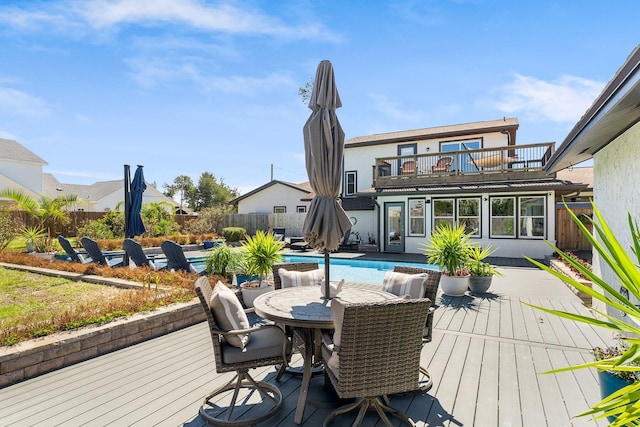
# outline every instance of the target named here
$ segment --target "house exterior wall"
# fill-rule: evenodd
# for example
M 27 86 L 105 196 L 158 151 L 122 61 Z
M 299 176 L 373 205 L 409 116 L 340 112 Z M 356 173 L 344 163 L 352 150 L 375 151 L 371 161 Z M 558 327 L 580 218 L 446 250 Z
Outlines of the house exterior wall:
M 286 213 L 296 213 L 296 206 L 305 206 L 307 211 L 311 202 L 301 201 L 301 198 L 307 196 L 308 193 L 277 183 L 237 202 L 238 204 L 238 213 L 242 214 L 255 213 L 273 213 L 275 206 L 286 206 Z
M 21 185 L 37 194 L 42 193 L 42 165 L 38 164 L 5 160 L 0 160 L 0 172 Z
M 628 221 L 628 212 L 636 221 L 640 222 L 640 192 L 630 186 L 640 181 L 640 170 L 638 166 L 638 159 L 640 155 L 640 123 L 632 127 L 594 155 L 594 202 L 623 248 L 626 248 L 632 259 L 636 259 L 630 249 L 632 244 Z M 594 250 L 593 257 L 593 271 L 606 282 L 619 290 L 616 276 L 611 269 Z M 619 312 L 594 300 L 594 307 L 600 310 L 607 310 L 610 315 L 620 317 Z
M 497 250 L 492 256 L 509 257 L 520 257 L 525 255 L 535 259 L 541 259 L 552 254 L 553 250 L 545 243 L 546 239 L 555 245 L 555 209 L 554 200 L 555 196 L 553 192 L 515 192 L 511 193 L 480 193 L 481 201 L 481 210 L 480 214 L 481 226 L 481 237 L 473 237 L 471 241 L 483 247 L 490 245 Z M 501 197 L 512 196 L 546 196 L 546 233 L 545 238 L 490 238 L 490 199 L 495 196 Z M 378 202 L 381 207 L 377 213 L 380 224 L 384 224 L 384 207 L 385 203 L 403 202 L 405 206 L 404 213 L 405 224 L 409 223 L 408 202 L 409 198 L 424 197 L 426 201 L 425 236 L 409 236 L 405 228 L 405 253 L 423 253 L 421 246 L 427 242 L 433 230 L 432 214 L 431 209 L 433 198 L 478 197 L 478 194 L 451 194 L 425 195 L 389 196 L 378 197 Z M 379 249 L 384 252 L 385 236 L 383 226 L 379 232 L 372 228 L 371 232 L 376 233 L 377 240 L 380 244 Z M 368 233 L 365 229 L 359 234 Z M 352 212 L 347 212 L 350 216 Z

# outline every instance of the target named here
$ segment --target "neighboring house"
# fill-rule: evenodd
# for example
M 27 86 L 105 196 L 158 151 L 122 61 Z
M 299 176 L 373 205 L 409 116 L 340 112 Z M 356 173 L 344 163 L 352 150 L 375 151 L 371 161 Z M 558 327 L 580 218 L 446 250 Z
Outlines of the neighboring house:
M 0 138 L 0 190 L 10 188 L 23 192 L 34 198 L 44 195 L 53 198 L 62 195 L 76 195 L 81 202 L 70 209 L 97 212 L 105 212 L 116 208 L 118 204 L 124 202 L 124 179 L 111 181 L 99 182 L 89 185 L 67 184 L 61 183 L 52 175 L 48 173 L 43 173 L 43 166 L 47 165 L 47 162 L 14 140 Z M 166 202 L 174 206 L 180 206 L 173 199 L 165 196 L 159 191 L 147 183 L 147 188 L 143 195 L 143 203 Z M 0 200 L 0 205 L 9 204 L 9 200 Z
M 47 162 L 14 140 L 4 139 L 0 138 L 0 190 L 8 188 L 12 188 L 26 193 L 33 197 L 37 197 L 42 191 L 42 172 L 43 166 L 47 165 Z
M 306 213 L 313 197 L 313 193 L 308 182 L 297 184 L 277 180 L 273 180 L 268 183 L 261 186 L 229 202 L 228 204 L 237 205 L 239 214 L 262 213 Z
M 544 169 L 549 173 L 553 174 L 589 159 L 593 159 L 594 179 L 593 195 L 595 203 L 623 247 L 627 248 L 631 257 L 635 258 L 631 251 L 632 241 L 630 234 L 627 213 L 640 223 L 640 191 L 635 187 L 640 181 L 640 107 L 640 45 L 631 54 L 600 95 L 577 123 L 559 147 Z M 616 276 L 595 252 L 593 258 L 593 271 L 612 286 L 618 287 Z M 609 315 L 620 316 L 617 310 L 602 306 L 594 299 L 594 307 L 602 311 L 608 310 Z
M 79 202 L 71 207 L 72 210 L 77 210 L 91 212 L 104 212 L 112 210 L 119 206 L 120 210 L 124 210 L 124 177 L 122 180 L 104 181 L 88 185 L 70 184 L 61 183 L 51 174 L 45 172 L 42 176 L 43 184 L 43 188 L 42 193 L 52 198 L 57 196 L 74 195 L 78 197 Z M 158 190 L 147 183 L 147 187 L 143 194 L 143 204 L 158 202 L 164 202 L 176 207 L 180 205 L 174 200 L 165 196 Z
M 586 184 L 553 174 L 547 175 L 544 168 L 554 152 L 554 142 L 522 145 L 516 145 L 517 118 L 503 119 L 359 137 L 345 141 L 342 203 L 353 224 L 352 231 L 357 231 L 364 241 L 375 239 L 379 250 L 385 252 L 422 253 L 421 245 L 425 243 L 438 223 L 463 224 L 473 235 L 473 240 L 484 247 L 489 244 L 497 250 L 495 256 L 520 258 L 524 254 L 540 260 L 553 252 L 544 240 L 555 242 L 556 230 L 555 215 L 556 203 L 564 195 L 575 195 L 587 189 Z

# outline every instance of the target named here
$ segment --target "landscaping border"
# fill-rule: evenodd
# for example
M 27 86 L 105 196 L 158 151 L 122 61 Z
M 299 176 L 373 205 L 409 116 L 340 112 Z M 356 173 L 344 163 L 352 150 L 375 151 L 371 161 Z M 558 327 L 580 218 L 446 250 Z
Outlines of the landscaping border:
M 67 366 L 77 363 L 205 321 L 206 317 L 197 298 L 185 303 L 178 303 L 149 312 L 136 314 L 101 325 L 84 327 L 73 331 L 58 333 L 9 346 L 0 347 L 0 388 Z M 50 270 L 39 268 L 0 263 L 4 267 L 25 270 L 40 274 L 48 274 L 78 280 L 128 287 L 142 287 L 139 283 L 116 279 Z

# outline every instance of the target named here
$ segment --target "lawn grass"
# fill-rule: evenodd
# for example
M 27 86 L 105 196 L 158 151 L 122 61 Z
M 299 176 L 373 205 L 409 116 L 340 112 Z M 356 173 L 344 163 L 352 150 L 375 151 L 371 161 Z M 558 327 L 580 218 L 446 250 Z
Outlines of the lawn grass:
M 194 297 L 193 291 L 180 286 L 172 287 L 129 289 L 70 280 L 0 267 L 0 346 L 9 346 L 25 340 L 44 336 L 57 332 L 75 329 L 86 325 L 106 323 L 116 318 L 150 310 L 179 301 L 188 301 Z

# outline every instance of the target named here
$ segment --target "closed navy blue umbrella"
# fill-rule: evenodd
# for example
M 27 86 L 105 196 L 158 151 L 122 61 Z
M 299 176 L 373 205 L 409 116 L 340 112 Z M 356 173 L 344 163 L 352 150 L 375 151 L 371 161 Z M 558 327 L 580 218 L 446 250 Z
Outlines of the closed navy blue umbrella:
M 141 211 L 143 196 L 143 194 L 147 187 L 144 180 L 143 171 L 142 166 L 138 165 L 130 187 L 130 196 L 131 204 L 128 215 L 129 213 L 127 232 L 128 237 L 131 237 L 144 234 L 143 233 L 147 231 L 141 217 Z

